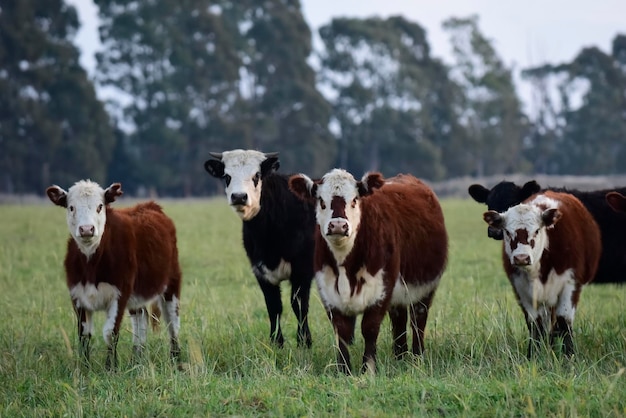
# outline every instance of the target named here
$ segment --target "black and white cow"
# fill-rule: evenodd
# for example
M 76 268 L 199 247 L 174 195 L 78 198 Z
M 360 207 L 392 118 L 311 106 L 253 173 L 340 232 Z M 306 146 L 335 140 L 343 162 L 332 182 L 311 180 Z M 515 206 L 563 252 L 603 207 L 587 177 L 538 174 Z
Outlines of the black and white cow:
M 286 279 L 291 282 L 291 306 L 298 320 L 297 340 L 299 345 L 311 346 L 312 341 L 308 321 L 309 302 L 311 283 L 314 276 L 313 266 L 314 234 L 316 224 L 314 206 L 301 200 L 289 190 L 288 183 L 289 176 L 276 173 L 279 166 L 278 153 L 263 153 L 258 151 L 237 149 L 220 153 L 209 153 L 214 159 L 206 160 L 204 167 L 209 174 L 225 181 L 227 200 L 230 205 L 243 221 L 243 243 L 253 271 L 263 292 L 270 321 L 270 340 L 281 348 L 285 344 L 280 322 L 283 309 L 279 284 Z
M 600 228 L 602 240 L 602 253 L 595 278 L 592 283 L 626 283 L 626 238 L 620 231 L 626 230 L 626 213 L 620 213 L 612 210 L 605 197 L 612 190 L 582 191 L 572 189 L 558 188 L 542 189 L 536 181 L 529 181 L 521 187 L 512 182 L 502 181 L 490 189 L 478 184 L 471 185 L 468 190 L 471 197 L 477 202 L 486 204 L 489 210 L 493 210 L 501 213 L 525 200 L 535 193 L 548 190 L 571 194 L 581 201 L 581 202 L 591 214 Z M 488 236 L 498 240 L 503 240 L 502 230 L 488 226 Z M 626 194 L 626 188 L 614 189 L 621 194 Z

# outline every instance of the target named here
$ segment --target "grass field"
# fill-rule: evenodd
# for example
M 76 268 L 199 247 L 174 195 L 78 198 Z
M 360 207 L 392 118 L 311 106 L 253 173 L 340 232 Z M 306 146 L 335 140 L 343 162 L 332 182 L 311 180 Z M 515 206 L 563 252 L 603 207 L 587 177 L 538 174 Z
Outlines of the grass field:
M 101 332 L 103 313 L 96 314 L 96 334 L 92 344 L 92 368 L 86 372 L 79 367 L 76 354 L 77 341 L 75 320 L 67 291 L 62 264 L 68 234 L 63 210 L 50 204 L 0 207 L 0 310 L 4 316 L 0 322 L 0 417 L 110 416 L 114 417 L 261 416 L 369 416 L 569 416 L 626 417 L 626 287 L 608 285 L 590 286 L 584 289 L 574 325 L 577 354 L 573 359 L 563 359 L 547 350 L 531 361 L 525 359 L 527 330 L 500 262 L 500 244 L 487 238 L 482 206 L 470 200 L 443 200 L 450 241 L 449 263 L 432 307 L 426 334 L 426 352 L 423 357 L 396 361 L 391 354 L 389 323 L 386 319 L 378 343 L 378 375 L 347 377 L 336 373 L 333 332 L 315 289 L 312 293 L 310 319 L 314 342 L 311 350 L 295 347 L 295 318 L 289 307 L 287 287 L 283 288 L 285 348 L 276 349 L 268 344 L 269 325 L 262 295 L 250 270 L 241 242 L 240 222 L 221 199 L 201 201 L 163 201 L 164 209 L 177 223 L 180 255 L 184 278 L 181 302 L 181 343 L 188 368 L 182 373 L 169 363 L 167 332 L 149 333 L 147 356 L 138 363 L 132 364 L 130 322 L 125 318 L 118 348 L 120 367 L 116 373 L 103 370 L 106 351 Z M 363 348 L 359 329 L 351 353 L 358 368 Z

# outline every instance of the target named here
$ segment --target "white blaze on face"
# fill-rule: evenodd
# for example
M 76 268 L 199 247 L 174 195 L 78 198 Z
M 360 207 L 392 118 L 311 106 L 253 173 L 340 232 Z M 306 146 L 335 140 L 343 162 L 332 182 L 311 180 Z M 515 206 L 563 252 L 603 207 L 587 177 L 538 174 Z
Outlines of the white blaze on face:
M 261 164 L 266 158 L 265 154 L 261 152 L 252 150 L 235 150 L 222 153 L 222 161 L 224 165 L 224 174 L 226 182 L 226 193 L 228 202 L 238 215 L 245 221 L 249 220 L 255 217 L 260 210 L 260 200 L 262 183 L 261 178 Z
M 335 255 L 338 264 L 342 264 L 346 257 L 352 249 L 361 219 L 361 212 L 359 194 L 357 182 L 351 174 L 341 169 L 334 169 L 325 175 L 317 188 L 316 195 L 318 201 L 316 207 L 316 217 L 322 235 Z
M 549 244 L 545 225 L 542 217 L 543 211 L 541 208 L 531 203 L 532 204 L 522 204 L 512 207 L 502 214 L 505 245 L 505 250 L 512 265 L 525 266 L 534 266 L 538 269 L 538 262 L 540 261 L 543 251 L 547 249 Z M 559 206 L 556 201 L 553 201 L 553 207 Z
M 67 194 L 67 223 L 70 233 L 77 244 L 81 252 L 89 258 L 95 252 L 99 245 L 104 231 L 106 221 L 105 196 L 104 198 L 105 191 L 96 183 L 89 181 L 81 180 L 71 187 Z

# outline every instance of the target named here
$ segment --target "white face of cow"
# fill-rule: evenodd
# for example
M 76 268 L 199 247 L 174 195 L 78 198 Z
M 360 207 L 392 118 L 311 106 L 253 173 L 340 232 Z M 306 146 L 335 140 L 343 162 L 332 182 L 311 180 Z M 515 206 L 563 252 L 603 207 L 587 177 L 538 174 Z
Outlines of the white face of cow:
M 223 178 L 226 186 L 225 190 L 228 202 L 242 220 L 247 221 L 255 217 L 261 209 L 261 201 L 262 180 L 268 174 L 278 169 L 279 165 L 276 153 L 264 153 L 252 150 L 234 150 L 224 152 L 220 154 L 215 154 L 219 159 L 205 161 L 205 168 L 213 177 Z
M 551 200 L 550 208 L 545 210 L 535 204 L 522 204 L 512 207 L 502 214 L 490 210 L 483 215 L 485 220 L 490 226 L 504 231 L 504 248 L 511 264 L 518 267 L 525 268 L 535 265 L 540 259 L 544 250 L 548 249 L 549 243 L 546 228 L 554 226 L 561 216 L 561 212 L 557 210 L 558 202 Z
M 98 248 L 104 232 L 106 221 L 106 205 L 114 201 L 116 196 L 122 195 L 120 183 L 114 183 L 104 191 L 96 182 L 81 180 L 73 185 L 68 192 L 57 186 L 52 186 L 47 189 L 47 194 L 53 203 L 66 208 L 66 218 L 69 231 L 82 253 L 89 258 Z
M 355 240 L 361 221 L 361 197 L 371 194 L 373 189 L 381 187 L 385 181 L 379 173 L 367 174 L 358 183 L 351 174 L 341 169 L 334 169 L 315 182 L 306 176 L 302 175 L 293 176 L 290 180 L 290 188 L 297 195 L 302 198 L 316 199 L 316 217 L 321 233 L 340 264 L 351 250 Z

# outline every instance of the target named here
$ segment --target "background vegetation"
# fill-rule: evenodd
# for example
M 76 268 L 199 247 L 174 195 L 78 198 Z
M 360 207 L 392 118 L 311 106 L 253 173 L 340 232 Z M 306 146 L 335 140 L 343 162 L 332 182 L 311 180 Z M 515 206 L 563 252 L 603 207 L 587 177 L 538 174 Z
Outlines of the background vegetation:
M 113 374 L 104 370 L 105 349 L 101 334 L 103 313 L 96 315 L 96 334 L 92 346 L 93 369 L 85 373 L 79 369 L 76 354 L 75 320 L 64 279 L 62 264 L 68 234 L 63 211 L 49 203 L 24 206 L 0 204 L 0 304 L 4 316 L 0 324 L 0 416 L 12 417 L 63 416 L 313 416 L 626 416 L 626 310 L 626 287 L 594 284 L 584 289 L 574 325 L 577 355 L 569 361 L 545 351 L 529 362 L 525 357 L 527 333 L 520 310 L 501 268 L 499 243 L 487 238 L 482 215 L 484 208 L 470 200 L 442 200 L 450 239 L 449 264 L 433 304 L 428 324 L 425 357 L 397 361 L 392 358 L 389 325 L 386 319 L 379 341 L 379 373 L 376 377 L 338 375 L 334 366 L 335 352 L 333 334 L 315 289 L 312 293 L 311 325 L 314 341 L 312 349 L 296 348 L 294 315 L 287 309 L 283 319 L 288 342 L 282 351 L 268 345 L 269 328 L 262 295 L 251 272 L 242 247 L 240 221 L 221 199 L 162 201 L 165 210 L 177 223 L 180 255 L 184 278 L 181 309 L 182 319 L 181 339 L 188 370 L 179 373 L 168 361 L 168 341 L 164 331 L 149 334 L 148 356 L 137 364 L 131 363 L 130 321 L 125 317 L 119 348 L 121 368 Z M 362 356 L 362 337 L 358 334 L 352 352 L 357 360 Z M 131 204 L 126 198 L 115 205 Z
M 319 176 L 337 165 L 359 175 L 368 170 L 380 170 L 387 176 L 406 171 L 433 182 L 460 176 L 506 175 L 511 173 L 596 175 L 626 173 L 626 34 L 616 34 L 609 52 L 593 47 L 582 49 L 573 61 L 522 70 L 522 77 L 533 86 L 536 113 L 526 115 L 513 82 L 518 70 L 505 66 L 488 35 L 481 32 L 478 17 L 451 17 L 443 23 L 454 51 L 454 62 L 446 63 L 431 54 L 426 32 L 420 24 L 401 17 L 332 20 L 319 29 L 320 47 L 313 50 L 311 29 L 305 24 L 299 0 L 93 0 L 99 8 L 100 36 L 103 46 L 92 80 L 81 66 L 74 38 L 79 25 L 75 9 L 61 0 L 14 0 L 1 3 L 0 18 L 0 193 L 40 193 L 53 182 L 65 187 L 86 176 L 102 183 L 121 181 L 129 193 L 186 196 L 214 194 L 221 186 L 201 172 L 209 151 L 244 148 L 281 152 L 284 171 Z

